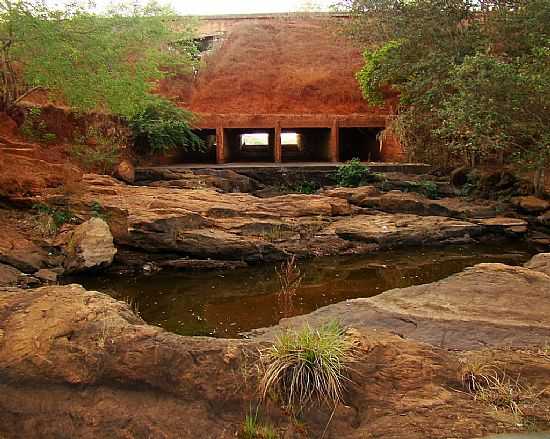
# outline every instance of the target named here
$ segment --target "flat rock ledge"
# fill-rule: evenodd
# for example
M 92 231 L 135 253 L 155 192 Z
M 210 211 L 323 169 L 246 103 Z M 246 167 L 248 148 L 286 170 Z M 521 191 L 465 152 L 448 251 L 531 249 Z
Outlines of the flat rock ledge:
M 117 248 L 126 250 L 119 252 L 118 261 L 129 251 L 148 255 L 153 263 L 168 252 L 171 260 L 180 258 L 242 261 L 248 263 L 285 260 L 291 253 L 306 257 L 313 256 L 368 253 L 376 250 L 413 246 L 443 245 L 450 243 L 471 243 L 493 238 L 521 238 L 527 233 L 527 222 L 521 219 L 491 216 L 484 207 L 461 200 L 433 201 L 414 194 L 392 193 L 380 196 L 377 189 L 369 186 L 358 188 L 342 188 L 314 195 L 291 194 L 264 199 L 245 193 L 220 193 L 212 189 L 188 189 L 165 187 L 142 187 L 125 185 L 109 177 L 88 175 L 83 179 L 87 189 L 81 193 L 72 195 L 68 203 L 79 217 L 85 218 L 91 214 L 93 206 L 100 205 L 109 223 Z M 51 195 L 45 202 L 56 205 L 58 195 Z
M 436 283 L 389 291 L 371 299 L 360 299 L 326 307 L 310 315 L 281 321 L 281 326 L 260 331 L 251 339 L 234 340 L 178 336 L 146 324 L 126 303 L 76 285 L 42 287 L 34 290 L 0 289 L 0 437 L 7 439 L 32 437 L 125 438 L 235 438 L 247 413 L 257 404 L 257 370 L 255 366 L 259 348 L 265 347 L 282 328 L 339 319 L 353 328 L 358 358 L 346 396 L 346 405 L 337 409 L 324 438 L 471 438 L 521 429 L 514 420 L 504 418 L 463 392 L 457 392 L 461 351 L 490 346 L 505 360 L 510 377 L 520 373 L 544 388 L 550 385 L 550 360 L 525 346 L 544 346 L 550 339 L 550 278 L 547 274 L 549 255 L 537 256 L 526 268 L 484 263 Z M 317 408 L 306 415 L 307 436 L 301 435 L 283 413 L 270 403 L 262 408 L 263 415 L 278 427 L 283 438 L 321 437 L 331 412 Z M 537 419 L 550 425 L 550 396 L 543 393 Z

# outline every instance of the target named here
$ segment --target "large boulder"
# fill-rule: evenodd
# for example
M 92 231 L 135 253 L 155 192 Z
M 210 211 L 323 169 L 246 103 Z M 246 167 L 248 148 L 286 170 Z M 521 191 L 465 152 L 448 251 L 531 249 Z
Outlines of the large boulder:
M 135 180 L 135 168 L 133 164 L 129 160 L 125 159 L 120 162 L 117 166 L 115 170 L 115 177 L 120 180 L 126 183 L 130 184 L 134 184 Z
M 17 269 L 11 266 L 0 263 L 0 287 L 6 287 L 17 286 L 22 284 L 26 278 L 24 274 Z
M 525 264 L 525 267 L 530 269 L 544 273 L 550 276 L 550 253 L 541 253 L 534 256 L 530 261 Z
M 444 216 L 460 218 L 484 218 L 496 215 L 496 207 L 494 203 L 486 202 L 482 203 L 466 200 L 462 198 L 445 198 L 436 200 L 430 199 L 420 194 L 409 192 L 404 192 L 396 190 L 385 193 L 378 192 L 376 188 L 367 186 L 360 188 L 340 188 L 328 190 L 323 193 L 324 195 L 347 199 L 349 203 L 360 207 L 371 208 L 390 213 L 410 213 L 418 215 L 435 216 Z
M 398 247 L 472 241 L 474 237 L 487 234 L 491 238 L 503 235 L 515 237 L 525 232 L 525 221 L 502 218 L 487 220 L 459 220 L 448 217 L 486 216 L 489 212 L 486 206 L 469 203 L 459 199 L 429 200 L 416 194 L 394 193 L 380 196 L 376 188 L 339 188 L 314 195 L 290 194 L 263 199 L 246 193 L 223 193 L 211 188 L 193 189 L 134 186 L 122 184 L 107 176 L 85 176 L 87 190 L 69 199 L 73 212 L 80 217 L 90 216 L 90 206 L 100 203 L 104 216 L 108 219 L 116 244 L 127 248 L 167 255 L 166 259 L 178 259 L 183 256 L 194 259 L 241 260 L 248 262 L 286 259 L 290 253 L 307 256 L 366 253 L 382 247 Z M 413 211 L 418 214 L 389 214 L 366 209 L 365 205 L 401 212 Z
M 78 272 L 107 266 L 111 264 L 117 251 L 113 243 L 113 237 L 107 223 L 102 218 L 93 218 L 78 226 L 65 237 L 64 253 L 66 257 L 64 262 L 64 266 L 67 272 Z

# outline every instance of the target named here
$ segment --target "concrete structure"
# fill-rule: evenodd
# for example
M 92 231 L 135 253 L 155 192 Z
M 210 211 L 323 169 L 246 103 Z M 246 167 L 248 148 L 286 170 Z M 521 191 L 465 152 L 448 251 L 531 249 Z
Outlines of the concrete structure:
M 191 163 L 250 163 L 271 162 L 278 163 L 301 162 L 341 162 L 357 157 L 364 161 L 400 161 L 403 155 L 402 148 L 394 137 L 387 132 L 381 137 L 391 115 L 390 107 L 370 108 L 363 103 L 354 74 L 362 63 L 361 49 L 349 49 L 340 55 L 340 46 L 327 47 L 328 24 L 349 18 L 347 14 L 315 13 L 311 14 L 263 14 L 212 16 L 200 17 L 199 34 L 203 49 L 211 49 L 212 42 L 220 42 L 206 58 L 206 69 L 212 66 L 205 76 L 199 71 L 197 84 L 193 87 L 195 95 L 206 95 L 208 99 L 194 99 L 193 93 L 186 106 L 198 115 L 195 127 L 207 146 L 207 151 L 202 153 L 187 153 L 180 161 Z M 319 66 L 310 63 L 302 46 L 304 38 L 326 34 L 316 47 L 317 38 L 311 42 L 311 51 L 317 51 L 317 59 L 332 55 L 335 69 L 324 76 L 333 77 L 322 85 L 315 82 L 304 85 L 298 99 L 303 105 L 295 111 L 290 104 L 288 112 L 274 111 L 266 103 L 263 107 L 262 100 L 268 103 L 270 94 L 275 94 L 268 84 L 260 82 L 263 78 L 280 74 L 280 64 L 286 62 L 285 55 L 292 57 L 294 51 L 294 65 L 286 66 L 291 72 L 310 74 L 308 69 L 318 72 Z M 319 87 L 331 87 L 345 82 L 348 88 L 343 91 L 353 105 L 345 106 L 336 102 L 332 111 L 330 99 L 339 100 L 331 94 L 327 99 L 322 98 L 309 102 L 307 94 L 315 94 Z M 255 54 L 253 44 L 263 37 L 258 46 L 265 47 L 272 43 L 283 55 L 276 58 L 274 53 L 266 49 L 265 57 L 273 56 L 273 63 L 261 64 L 238 58 L 250 50 Z M 232 96 L 220 90 L 219 96 L 207 89 L 234 87 L 236 94 L 246 94 L 249 89 L 251 106 L 242 101 L 232 102 Z M 267 140 L 262 144 L 248 145 L 243 139 L 249 134 L 260 134 Z M 243 73 L 232 71 L 232 64 L 247 65 L 251 63 Z M 291 133 L 296 140 L 292 143 L 284 142 L 281 135 Z M 316 27 L 315 34 L 300 33 L 296 29 Z M 277 97 L 284 100 L 286 90 L 284 85 L 277 90 Z M 342 76 L 341 67 L 344 63 L 352 66 Z M 289 84 L 289 101 L 296 102 L 291 90 L 293 84 Z M 223 78 L 235 78 L 224 83 L 220 85 Z M 258 69 L 262 72 L 251 72 L 247 69 Z
M 401 146 L 393 136 L 388 135 L 383 139 L 379 139 L 378 134 L 384 130 L 389 116 L 360 114 L 344 115 L 241 115 L 228 117 L 223 115 L 201 114 L 197 123 L 198 133 L 211 148 L 215 148 L 215 162 L 219 164 L 234 162 L 325 162 L 341 162 L 357 157 L 364 161 L 399 161 L 402 154 Z M 248 148 L 241 143 L 241 136 L 253 133 L 268 133 L 268 141 L 266 145 Z M 295 145 L 282 143 L 281 138 L 282 133 L 296 133 L 299 140 Z M 206 161 L 211 161 L 213 153 L 204 156 Z

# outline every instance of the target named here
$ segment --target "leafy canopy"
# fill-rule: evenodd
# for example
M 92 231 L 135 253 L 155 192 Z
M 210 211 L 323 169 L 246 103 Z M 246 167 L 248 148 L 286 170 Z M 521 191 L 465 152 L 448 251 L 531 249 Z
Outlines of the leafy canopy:
M 171 9 L 153 2 L 143 5 L 120 3 L 101 15 L 95 14 L 77 5 L 69 5 L 62 10 L 49 7 L 44 0 L 0 0 L 1 83 L 0 111 L 8 111 L 30 90 L 36 87 L 42 87 L 61 98 L 70 106 L 82 111 L 103 110 L 128 117 L 133 116 L 155 100 L 152 93 L 156 81 L 169 74 L 189 71 L 194 61 L 195 49 L 192 40 L 192 23 L 178 18 L 178 31 L 171 26 L 176 14 Z
M 364 68 L 356 75 L 366 100 L 378 105 L 390 90 L 399 93 L 400 107 L 393 126 L 411 157 L 444 166 L 462 161 L 474 163 L 497 156 L 506 159 L 516 158 L 523 165 L 539 169 L 550 164 L 550 44 L 550 1 L 542 0 L 344 0 L 343 5 L 355 16 L 348 31 L 366 47 Z

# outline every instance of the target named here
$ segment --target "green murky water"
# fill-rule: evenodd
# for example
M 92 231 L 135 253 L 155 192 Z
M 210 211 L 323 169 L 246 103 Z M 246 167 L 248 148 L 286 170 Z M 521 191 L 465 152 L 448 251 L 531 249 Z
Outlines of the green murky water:
M 450 246 L 438 249 L 409 249 L 405 251 L 384 252 L 366 256 L 320 258 L 298 263 L 305 276 L 294 300 L 292 310 L 283 310 L 277 296 L 279 284 L 274 265 L 264 265 L 230 271 L 192 272 L 177 272 L 163 273 L 151 276 L 127 277 L 115 276 L 105 277 L 91 276 L 70 280 L 83 284 L 86 288 L 107 293 L 118 299 L 128 300 L 135 304 L 144 320 L 173 332 L 185 335 L 204 335 L 220 337 L 238 337 L 240 332 L 276 324 L 281 317 L 309 313 L 320 307 L 352 298 L 374 296 L 390 289 L 432 282 L 444 278 L 465 268 L 481 262 L 502 262 L 515 265 L 525 262 L 530 256 L 528 249 L 514 243 L 509 245 L 491 246 Z

